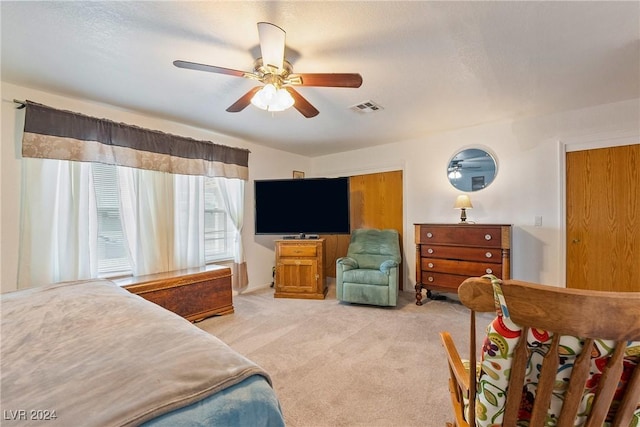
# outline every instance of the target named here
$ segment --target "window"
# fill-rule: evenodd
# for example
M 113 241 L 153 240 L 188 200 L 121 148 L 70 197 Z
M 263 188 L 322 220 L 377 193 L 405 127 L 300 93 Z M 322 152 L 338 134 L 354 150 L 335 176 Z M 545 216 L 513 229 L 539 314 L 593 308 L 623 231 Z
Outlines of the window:
M 230 217 L 226 211 L 224 201 L 216 178 L 204 178 L 204 187 L 205 207 L 204 218 L 205 234 L 204 238 L 205 248 L 205 258 L 206 262 L 210 262 L 233 258 L 234 242 L 234 227 L 231 221 Z
M 93 163 L 92 168 L 93 183 L 96 197 L 98 242 L 97 248 L 98 270 L 99 277 L 110 277 L 131 274 L 132 270 L 126 238 L 121 218 L 120 186 L 127 184 L 118 181 L 118 174 L 116 166 Z M 234 228 L 226 209 L 219 186 L 217 178 L 204 178 L 204 236 L 205 262 L 213 262 L 233 258 L 234 248 Z M 122 191 L 131 191 L 123 187 Z
M 115 166 L 95 163 L 92 167 L 93 184 L 95 192 L 97 213 L 98 218 L 97 225 L 98 238 L 97 249 L 98 275 L 104 277 L 131 274 L 132 269 L 120 213 L 120 197 L 118 189 L 118 174 Z

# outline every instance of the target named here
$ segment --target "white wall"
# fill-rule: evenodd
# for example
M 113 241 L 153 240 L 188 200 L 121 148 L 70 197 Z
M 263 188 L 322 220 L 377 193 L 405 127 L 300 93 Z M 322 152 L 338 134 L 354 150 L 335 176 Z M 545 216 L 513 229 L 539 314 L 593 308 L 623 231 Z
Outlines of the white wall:
M 251 153 L 249 157 L 249 179 L 245 187 L 245 211 L 243 239 L 248 266 L 249 288 L 267 287 L 272 281 L 272 267 L 274 263 L 274 237 L 254 236 L 253 183 L 255 179 L 281 178 L 290 177 L 293 170 L 309 171 L 311 163 L 309 158 L 263 147 L 249 142 L 228 137 L 211 131 L 135 113 L 102 104 L 64 97 L 2 82 L 1 86 L 2 100 L 1 108 L 0 173 L 0 284 L 1 293 L 17 289 L 18 244 L 19 240 L 20 218 L 21 171 L 20 151 L 24 121 L 24 110 L 17 110 L 13 99 L 23 100 L 27 99 L 54 107 L 183 136 L 206 140 L 225 145 L 249 149 Z
M 447 163 L 458 149 L 473 146 L 486 147 L 497 156 L 499 167 L 496 181 L 487 188 L 470 194 L 474 209 L 468 211 L 469 220 L 481 223 L 508 223 L 514 226 L 512 245 L 512 274 L 514 278 L 564 286 L 564 234 L 563 176 L 565 143 L 571 147 L 611 145 L 640 141 L 640 100 L 636 99 L 548 116 L 483 125 L 360 150 L 313 158 L 308 158 L 262 147 L 252 143 L 224 136 L 211 131 L 126 111 L 109 106 L 60 96 L 2 82 L 0 161 L 0 276 L 2 293 L 16 289 L 21 181 L 20 152 L 24 113 L 16 109 L 12 99 L 28 99 L 55 107 L 171 133 L 249 149 L 251 153 L 249 162 L 250 180 L 246 186 L 244 240 L 251 289 L 271 284 L 271 269 L 274 263 L 273 236 L 254 236 L 253 180 L 290 177 L 292 170 L 303 170 L 310 176 L 329 176 L 352 175 L 400 169 L 404 171 L 404 216 L 405 290 L 411 291 L 415 282 L 415 260 L 413 222 L 457 222 L 460 213 L 452 207 L 458 191 L 446 181 Z M 542 227 L 534 227 L 534 216 L 542 216 Z
M 627 101 L 548 116 L 490 124 L 457 130 L 377 147 L 313 158 L 313 173 L 320 175 L 351 175 L 388 170 L 403 170 L 404 192 L 404 250 L 405 290 L 411 291 L 415 283 L 415 264 L 414 223 L 456 223 L 459 219 L 459 211 L 452 208 L 459 191 L 449 184 L 446 178 L 449 161 L 458 149 L 478 146 L 486 148 L 498 157 L 498 174 L 495 181 L 485 189 L 470 194 L 474 208 L 467 211 L 468 220 L 480 223 L 513 224 L 512 249 L 512 278 L 564 287 L 564 154 L 566 146 L 578 146 L 588 142 L 593 146 L 613 145 L 640 142 L 640 99 Z M 542 227 L 534 227 L 535 216 L 542 216 Z

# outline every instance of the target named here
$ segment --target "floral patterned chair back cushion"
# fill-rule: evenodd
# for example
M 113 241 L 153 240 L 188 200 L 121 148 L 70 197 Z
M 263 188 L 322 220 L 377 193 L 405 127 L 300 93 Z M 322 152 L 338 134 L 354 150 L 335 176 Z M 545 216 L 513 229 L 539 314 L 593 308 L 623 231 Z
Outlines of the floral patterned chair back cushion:
M 516 346 L 526 333 L 527 362 L 524 377 L 524 386 L 518 416 L 518 426 L 529 426 L 533 406 L 539 381 L 543 359 L 551 351 L 553 334 L 537 329 L 523 329 L 512 321 L 503 297 L 500 282 L 494 278 L 493 283 L 497 316 L 488 327 L 482 350 L 482 359 L 479 367 L 476 398 L 476 425 L 481 426 L 502 426 L 509 379 Z M 558 345 L 559 362 L 548 411 L 544 422 L 544 426 L 556 426 L 565 396 L 571 373 L 577 358 L 582 352 L 585 341 L 579 338 L 570 336 L 560 336 Z M 578 414 L 574 426 L 583 426 L 592 405 L 595 391 L 615 348 L 615 342 L 606 340 L 594 340 L 591 348 L 590 365 L 585 387 L 580 400 Z M 633 371 L 640 361 L 640 342 L 629 341 L 626 347 L 621 378 L 605 425 L 610 425 L 623 392 L 629 381 Z M 630 426 L 640 426 L 640 401 L 635 411 Z M 636 372 L 636 376 L 640 376 L 640 372 Z

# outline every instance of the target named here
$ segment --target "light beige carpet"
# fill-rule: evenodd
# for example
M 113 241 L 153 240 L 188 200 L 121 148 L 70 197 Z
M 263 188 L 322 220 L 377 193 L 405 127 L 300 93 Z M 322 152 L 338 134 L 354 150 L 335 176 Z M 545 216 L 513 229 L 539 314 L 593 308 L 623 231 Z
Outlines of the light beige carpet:
M 288 427 L 357 426 L 441 426 L 452 419 L 447 383 L 448 369 L 438 333 L 444 329 L 451 332 L 461 353 L 466 356 L 468 346 L 468 310 L 457 302 L 424 300 L 426 305 L 416 306 L 413 292 L 401 292 L 398 307 L 386 308 L 340 303 L 335 298 L 335 287 L 331 283 L 326 300 L 275 299 L 271 287 L 234 297 L 235 313 L 207 319 L 197 324 L 270 372 Z M 478 320 L 478 330 L 482 331 L 491 318 L 488 314 Z

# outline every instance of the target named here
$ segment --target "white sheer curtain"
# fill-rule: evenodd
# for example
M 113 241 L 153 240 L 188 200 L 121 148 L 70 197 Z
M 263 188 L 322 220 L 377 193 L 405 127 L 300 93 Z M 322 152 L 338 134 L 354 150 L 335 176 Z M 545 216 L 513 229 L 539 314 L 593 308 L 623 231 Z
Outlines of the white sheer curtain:
M 216 178 L 218 182 L 225 205 L 226 209 L 229 214 L 234 225 L 235 248 L 234 261 L 232 268 L 233 275 L 232 278 L 232 286 L 234 290 L 239 291 L 247 287 L 248 283 L 247 265 L 244 256 L 244 251 L 242 241 L 242 232 L 244 217 L 244 180 L 236 179 Z
M 204 222 L 204 180 L 203 176 L 183 175 L 173 175 L 174 201 L 174 229 L 173 269 L 179 269 L 196 267 L 205 265 Z
M 138 275 L 202 266 L 205 264 L 204 249 L 204 201 L 203 178 L 199 176 L 176 175 L 160 172 L 121 167 L 117 167 L 119 178 L 125 185 L 121 185 L 121 195 L 123 226 L 131 254 L 133 274 Z
M 24 158 L 22 162 L 23 171 L 22 202 L 22 219 L 18 287 L 23 288 L 63 281 L 87 279 L 97 276 L 97 212 L 92 180 L 91 163 L 72 162 L 68 161 Z
M 159 172 L 123 167 L 117 167 L 120 184 L 121 211 L 123 226 L 131 257 L 133 275 L 142 275 L 171 270 L 173 255 L 173 236 L 168 225 L 173 223 L 172 197 L 173 193 L 171 175 Z

